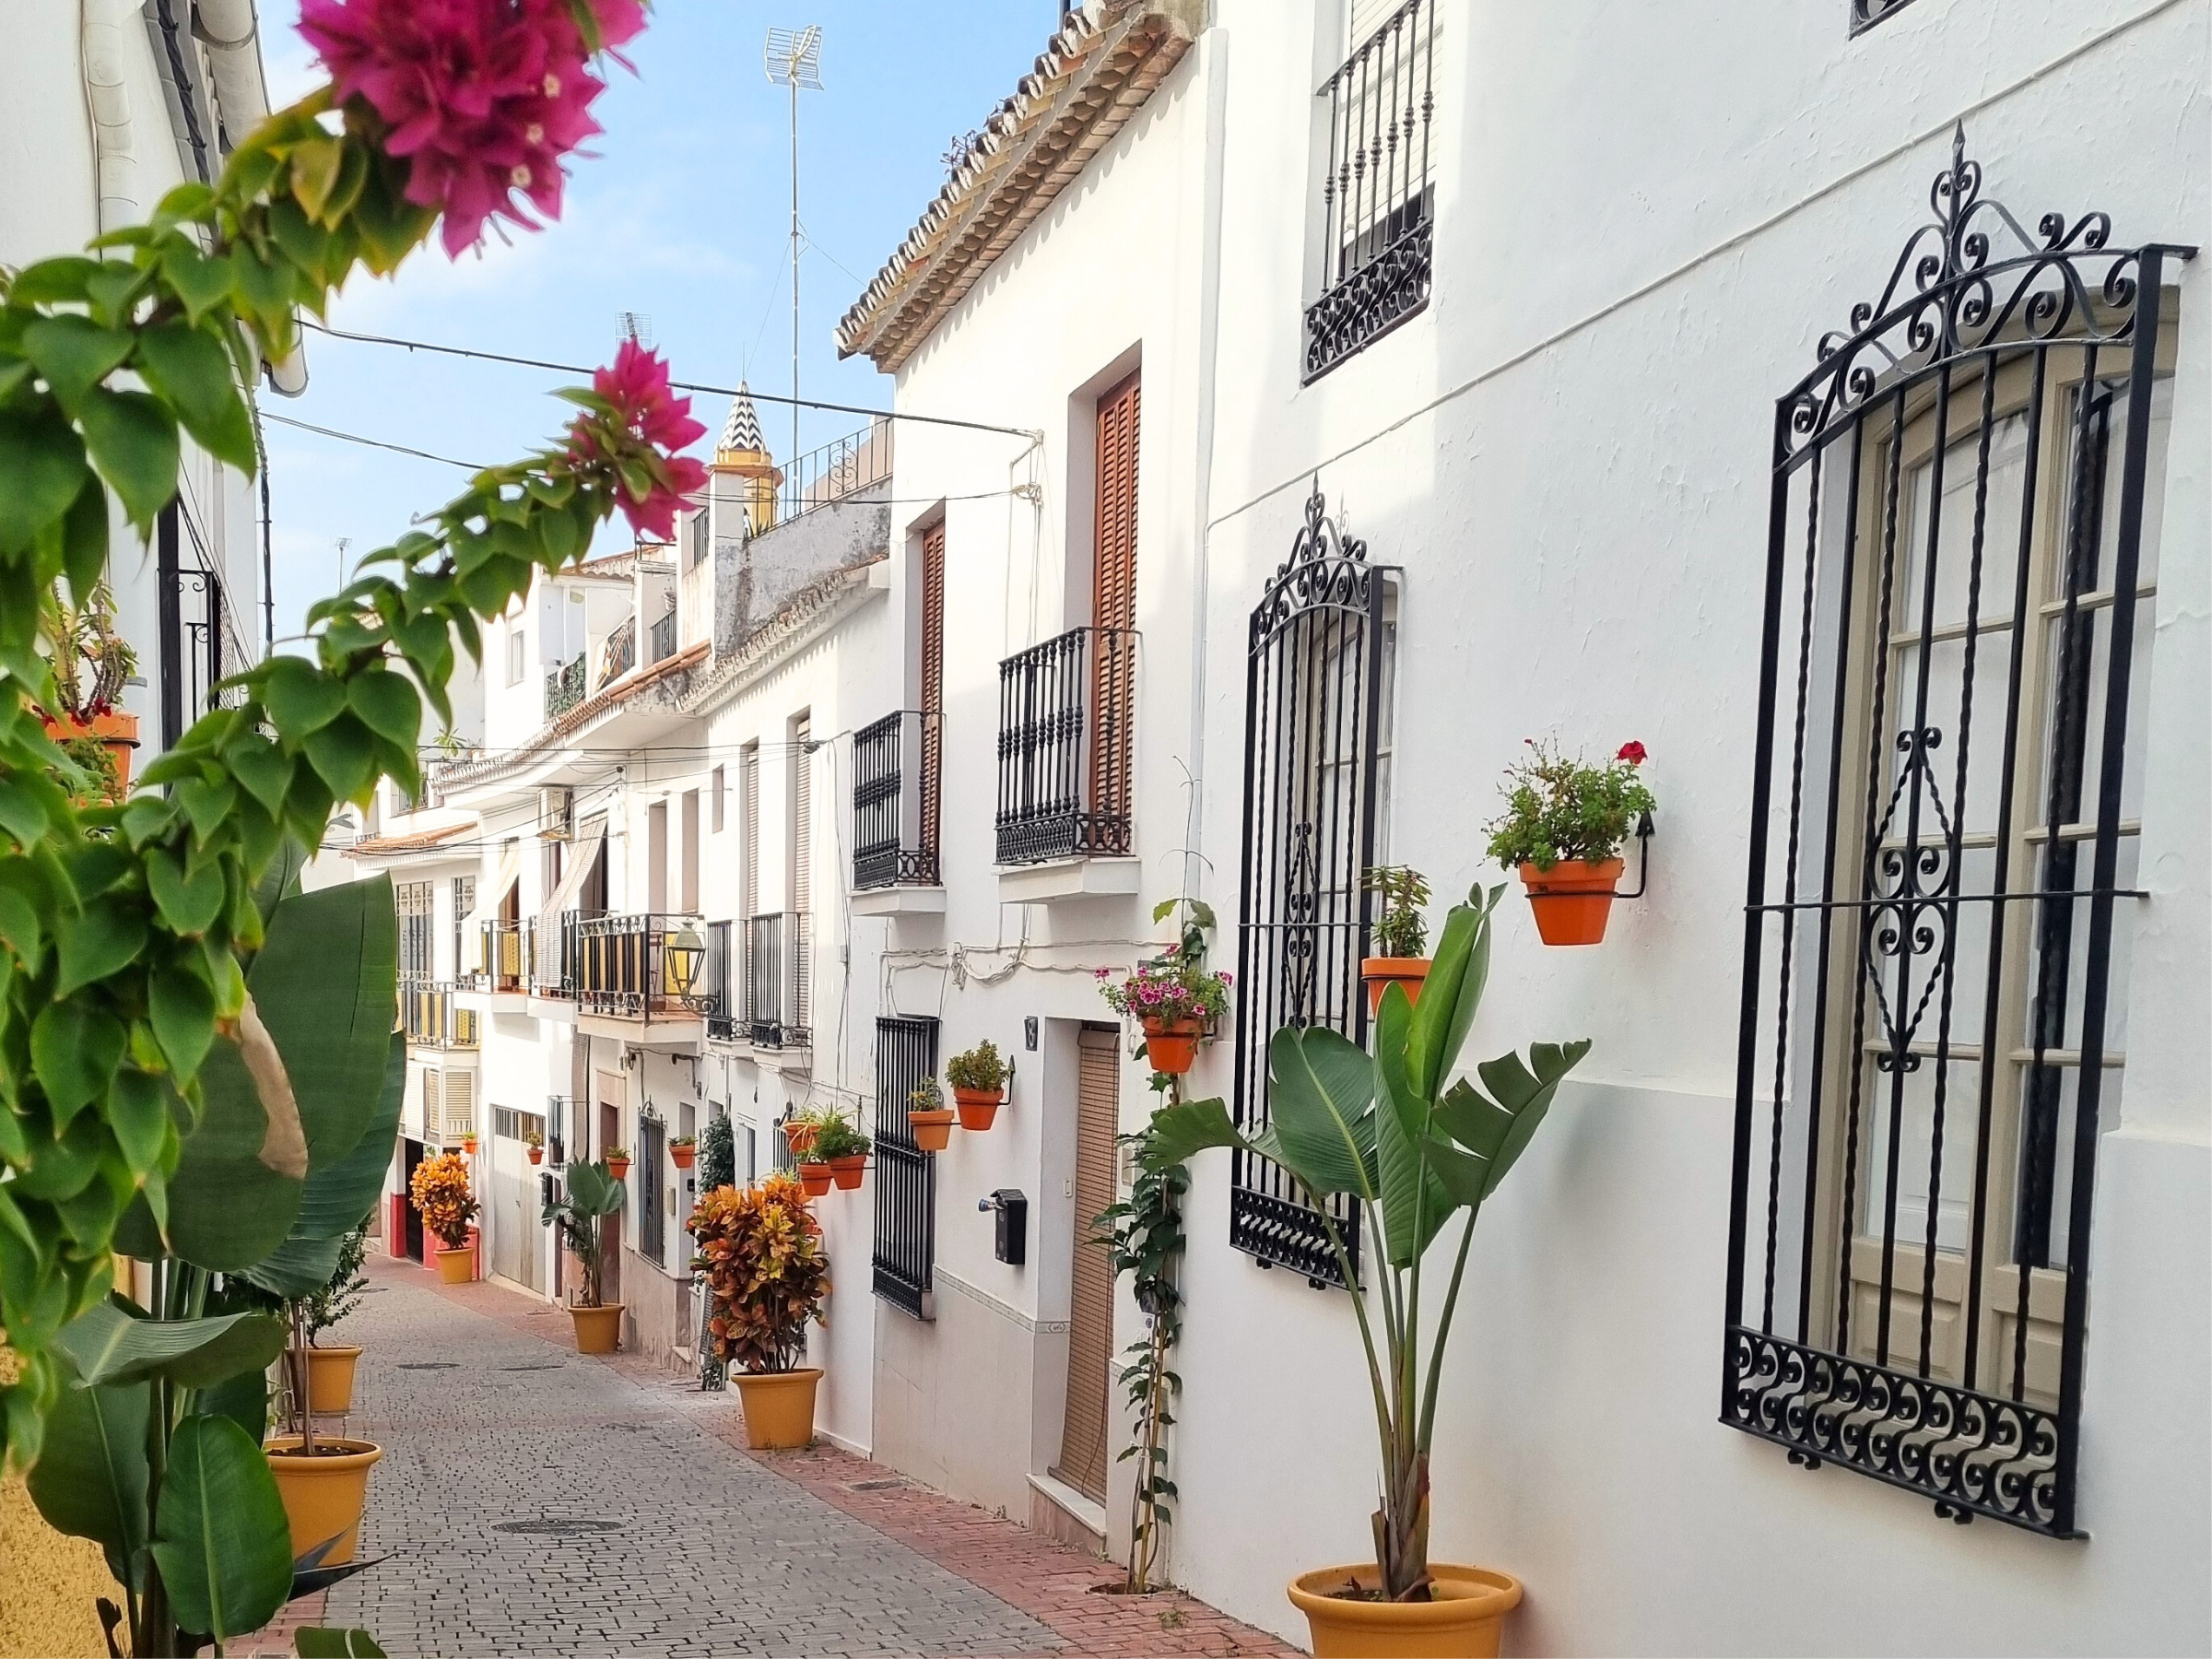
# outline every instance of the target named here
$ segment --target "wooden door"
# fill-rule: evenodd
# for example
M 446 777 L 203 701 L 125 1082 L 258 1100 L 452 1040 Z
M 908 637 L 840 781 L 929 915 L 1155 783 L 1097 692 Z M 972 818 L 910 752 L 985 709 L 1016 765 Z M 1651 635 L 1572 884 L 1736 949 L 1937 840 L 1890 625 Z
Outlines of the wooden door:
M 599 1103 L 599 1153 L 602 1159 L 608 1149 L 621 1145 L 621 1104 L 625 1095 L 624 1080 L 618 1074 L 597 1074 Z M 610 1304 L 622 1300 L 620 1284 L 625 1210 L 618 1210 L 605 1218 L 602 1224 L 603 1243 L 602 1282 L 604 1301 Z
M 1139 376 L 1135 372 L 1100 397 L 1097 407 L 1092 618 L 1090 811 L 1100 817 L 1124 819 L 1128 812 L 1133 735 L 1139 425 Z
M 1072 1251 L 1069 1365 L 1063 1441 L 1056 1477 L 1094 1499 L 1103 1501 L 1108 1461 L 1107 1427 L 1112 1370 L 1113 1273 L 1106 1248 L 1096 1241 L 1097 1218 L 1114 1200 L 1114 1141 L 1118 1122 L 1119 1043 L 1114 1030 L 1086 1027 L 1079 1035 Z

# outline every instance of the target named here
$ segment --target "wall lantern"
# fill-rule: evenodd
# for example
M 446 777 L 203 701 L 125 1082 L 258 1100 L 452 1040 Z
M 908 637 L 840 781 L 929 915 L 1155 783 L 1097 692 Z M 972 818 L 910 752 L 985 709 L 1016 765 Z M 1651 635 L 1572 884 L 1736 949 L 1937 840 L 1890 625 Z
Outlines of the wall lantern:
M 667 939 L 664 952 L 665 976 L 669 989 L 679 1001 L 689 1004 L 706 952 L 704 944 L 696 929 L 688 924 Z

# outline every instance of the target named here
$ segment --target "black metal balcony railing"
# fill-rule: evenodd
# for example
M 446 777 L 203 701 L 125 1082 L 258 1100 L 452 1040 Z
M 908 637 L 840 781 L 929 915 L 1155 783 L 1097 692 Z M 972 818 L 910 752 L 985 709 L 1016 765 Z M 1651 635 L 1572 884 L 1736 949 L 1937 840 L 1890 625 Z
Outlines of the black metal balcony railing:
M 705 987 L 703 974 L 694 983 L 688 1002 L 669 981 L 666 958 L 668 943 L 688 927 L 697 930 L 701 924 L 694 915 L 641 913 L 603 914 L 577 920 L 574 931 L 574 994 L 582 1011 L 640 1019 L 690 1017 L 702 1012 Z
M 1086 854 L 1125 854 L 1131 850 L 1130 777 L 1132 719 L 1135 700 L 1135 629 L 1079 628 L 1001 661 L 995 861 L 1014 865 Z
M 581 655 L 548 673 L 546 677 L 545 712 L 547 722 L 555 720 L 582 700 L 585 688 L 585 659 Z
M 747 922 L 744 971 L 747 1017 L 745 1028 L 756 1048 L 801 1048 L 810 1046 L 811 1006 L 808 913 L 784 912 L 756 916 Z
M 409 1043 L 420 1047 L 473 1049 L 479 1045 L 478 1011 L 455 1004 L 453 984 L 411 979 L 401 982 L 401 999 L 404 1034 Z
M 700 983 L 711 1002 L 706 1017 L 709 1038 L 727 1041 L 750 1040 L 742 973 L 734 974 L 733 922 L 723 920 L 711 923 L 705 930 L 707 955 Z
M 624 620 L 607 638 L 603 647 L 601 665 L 597 683 L 601 689 L 634 666 L 636 660 L 637 630 L 634 616 Z
M 806 453 L 785 465 L 776 504 L 776 522 L 780 524 L 888 479 L 891 475 L 892 445 L 890 422 L 877 419 L 867 428 Z
M 483 988 L 498 994 L 524 992 L 530 980 L 528 972 L 530 924 L 522 922 L 495 920 L 483 924 L 483 965 L 480 975 Z
M 901 710 L 862 729 L 854 735 L 853 834 L 853 888 L 863 889 L 897 886 L 935 886 L 939 879 L 937 831 L 941 715 Z
M 649 633 L 649 649 L 648 665 L 657 663 L 674 654 L 677 648 L 677 616 L 676 609 L 672 606 L 652 624 Z

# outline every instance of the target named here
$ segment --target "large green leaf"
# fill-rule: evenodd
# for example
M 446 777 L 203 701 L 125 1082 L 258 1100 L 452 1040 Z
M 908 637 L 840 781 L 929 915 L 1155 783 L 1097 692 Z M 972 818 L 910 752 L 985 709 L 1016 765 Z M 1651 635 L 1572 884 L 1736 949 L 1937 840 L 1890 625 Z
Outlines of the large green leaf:
M 304 1182 L 270 1167 L 261 1157 L 269 1131 L 267 1113 L 235 1041 L 219 1037 L 207 1053 L 200 1075 L 203 1100 L 200 1119 L 182 1141 L 178 1168 L 170 1180 L 168 1238 L 171 1253 L 194 1265 L 222 1272 L 239 1272 L 269 1255 L 287 1239 L 300 1212 Z
M 1167 1107 L 1154 1113 L 1143 1156 L 1149 1168 L 1163 1169 L 1186 1162 L 1200 1150 L 1247 1145 L 1233 1124 L 1227 1104 L 1218 1097 Z
M 266 1371 L 248 1370 L 198 1393 L 195 1407 L 200 1415 L 221 1416 L 238 1423 L 258 1445 L 265 1436 L 268 1421 L 269 1386 Z
M 147 1449 L 151 1387 L 143 1382 L 124 1385 L 65 1390 L 47 1418 L 43 1446 L 27 1478 L 29 1494 L 43 1518 L 59 1532 L 97 1541 L 106 1552 L 110 1567 L 119 1582 L 129 1584 L 137 1574 L 135 1563 L 146 1543 L 149 1475 Z
M 404 1098 L 406 1066 L 405 1035 L 393 1031 L 387 1038 L 386 1065 L 380 1100 L 368 1126 L 344 1159 L 310 1173 L 291 1236 L 300 1239 L 336 1239 L 359 1228 L 370 1215 L 381 1194 L 393 1155 Z
M 1403 987 L 1394 982 L 1384 990 L 1376 1028 L 1374 1069 L 1379 1108 L 1374 1115 L 1379 1193 L 1384 1259 L 1395 1266 L 1406 1266 L 1423 1253 L 1453 1206 L 1430 1169 L 1424 1145 L 1430 1132 L 1430 1101 L 1416 1090 L 1406 1074 L 1407 1033 L 1415 1013 Z
M 568 1200 L 572 1208 L 585 1218 L 595 1218 L 613 1214 L 623 1208 L 626 1201 L 626 1190 L 601 1163 L 572 1164 L 568 1171 Z
M 1408 1034 L 1406 1069 L 1415 1091 L 1432 1099 L 1453 1066 L 1487 984 L 1491 936 L 1490 917 L 1501 887 L 1485 898 L 1479 887 L 1470 893 L 1468 903 L 1453 907 L 1449 913 L 1418 1005 L 1414 1008 Z
M 265 1454 L 237 1423 L 222 1416 L 195 1416 L 185 1418 L 171 1441 L 168 1468 L 159 1495 L 153 1550 L 179 1626 L 223 1641 L 260 1629 L 283 1606 L 293 1578 L 288 1523 Z
M 1513 1052 L 1477 1066 L 1477 1071 L 1500 1107 L 1512 1118 L 1491 1157 L 1487 1189 L 1493 1192 L 1524 1150 L 1547 1112 L 1561 1079 L 1590 1052 L 1590 1039 L 1566 1044 L 1532 1044 L 1529 1053 L 1533 1070 Z
M 304 1238 L 295 1232 L 262 1261 L 241 1271 L 236 1277 L 273 1295 L 285 1298 L 302 1297 L 330 1282 L 344 1241 L 340 1238 Z
M 208 1387 L 241 1371 L 265 1368 L 285 1347 L 283 1322 L 261 1313 L 235 1313 L 192 1320 L 167 1321 L 133 1317 L 109 1302 L 96 1304 L 63 1329 L 56 1340 L 74 1364 L 81 1388 L 126 1383 L 158 1376 L 189 1388 Z
M 340 1629 L 333 1627 L 301 1627 L 295 1630 L 295 1653 L 302 1659 L 385 1659 L 385 1650 L 380 1647 L 370 1631 L 360 1629 Z
M 276 906 L 248 980 L 257 1007 L 284 1060 L 308 1142 L 311 1171 L 343 1159 L 356 1146 L 381 1101 L 396 1011 L 396 916 L 388 876 L 289 897 Z
M 1276 1032 L 1270 1043 L 1269 1117 L 1283 1163 L 1315 1197 L 1350 1192 L 1371 1205 L 1377 1197 L 1373 1065 L 1366 1053 L 1332 1029 L 1284 1027 Z

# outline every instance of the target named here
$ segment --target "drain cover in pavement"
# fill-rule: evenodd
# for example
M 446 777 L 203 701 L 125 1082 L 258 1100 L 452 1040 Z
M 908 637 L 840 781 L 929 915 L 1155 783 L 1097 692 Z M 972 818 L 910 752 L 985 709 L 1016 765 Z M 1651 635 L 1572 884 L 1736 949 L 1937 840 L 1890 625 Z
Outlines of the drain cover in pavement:
M 848 1483 L 846 1489 L 856 1492 L 875 1491 L 903 1488 L 910 1484 L 904 1477 L 893 1477 L 872 1479 Z
M 504 1533 L 562 1537 L 579 1536 L 620 1530 L 622 1524 L 617 1521 L 594 1518 L 571 1518 L 568 1519 L 521 1520 L 494 1524 L 492 1529 Z
M 394 1368 L 406 1371 L 423 1371 L 457 1368 L 459 1362 L 446 1361 L 427 1361 L 423 1362 L 402 1362 Z
M 503 1372 L 543 1371 L 563 1368 L 561 1362 L 536 1362 L 499 1366 L 492 1369 Z

